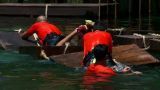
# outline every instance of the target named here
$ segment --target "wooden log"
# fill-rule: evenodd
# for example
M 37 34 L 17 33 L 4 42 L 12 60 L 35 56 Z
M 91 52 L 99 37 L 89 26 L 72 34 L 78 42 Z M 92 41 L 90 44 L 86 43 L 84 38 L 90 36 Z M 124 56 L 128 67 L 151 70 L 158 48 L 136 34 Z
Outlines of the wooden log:
M 142 65 L 155 63 L 159 63 L 159 60 L 158 60 L 151 55 L 147 52 L 144 50 L 140 48 L 136 45 L 134 44 L 130 44 L 132 45 L 122 45 L 113 47 L 113 58 L 114 58 L 118 61 L 125 64 L 130 65 Z M 83 59 L 83 52 L 76 52 L 74 53 L 59 55 L 52 56 L 50 57 L 56 61 L 56 62 L 64 65 L 70 67 L 80 67 L 81 65 L 81 63 Z

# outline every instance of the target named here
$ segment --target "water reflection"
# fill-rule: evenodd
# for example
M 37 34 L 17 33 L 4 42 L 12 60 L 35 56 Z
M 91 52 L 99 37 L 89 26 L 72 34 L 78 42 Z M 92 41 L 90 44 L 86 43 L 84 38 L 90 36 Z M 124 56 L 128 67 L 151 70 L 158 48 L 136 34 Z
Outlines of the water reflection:
M 97 75 L 99 76 L 95 75 L 91 74 L 93 75 L 85 75 L 83 78 L 83 84 L 85 89 L 90 90 L 96 90 L 94 89 L 99 90 L 97 89 L 102 90 L 114 90 L 112 86 L 111 85 L 107 85 L 108 83 L 112 82 L 111 77 L 111 75 L 105 75 L 107 74 L 103 75 L 105 74 L 101 75 Z M 102 84 L 103 82 L 105 85 L 103 85 Z M 101 84 L 102 85 L 100 85 L 97 84 Z

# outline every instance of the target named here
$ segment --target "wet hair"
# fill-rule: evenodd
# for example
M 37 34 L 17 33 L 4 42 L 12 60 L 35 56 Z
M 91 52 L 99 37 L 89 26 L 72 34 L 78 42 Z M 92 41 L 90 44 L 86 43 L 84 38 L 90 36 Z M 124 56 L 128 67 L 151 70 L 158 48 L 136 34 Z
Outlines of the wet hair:
M 105 31 L 107 28 L 107 24 L 103 23 L 105 22 L 99 21 L 98 23 L 97 21 L 93 27 L 94 30 L 98 30 Z
M 47 21 L 47 18 L 45 16 L 41 15 L 37 17 L 37 22 L 46 21 Z
M 108 53 L 108 46 L 103 44 L 98 44 L 98 46 L 97 44 L 93 50 L 93 53 L 97 61 L 102 60 L 105 58 Z

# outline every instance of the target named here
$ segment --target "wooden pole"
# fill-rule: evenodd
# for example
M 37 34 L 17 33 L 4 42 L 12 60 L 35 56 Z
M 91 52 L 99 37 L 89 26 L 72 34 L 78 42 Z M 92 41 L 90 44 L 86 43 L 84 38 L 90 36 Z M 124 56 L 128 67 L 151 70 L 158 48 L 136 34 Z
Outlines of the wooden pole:
M 149 0 L 148 4 L 149 2 L 149 9 L 148 14 L 149 12 L 149 19 L 148 26 L 148 30 L 151 30 L 151 0 Z
M 102 20 L 100 19 L 101 15 L 101 0 L 99 0 L 99 4 L 98 17 L 98 21 Z
M 116 29 L 117 25 L 117 2 L 118 1 L 114 0 L 115 2 L 115 14 L 114 19 L 115 21 L 114 20 L 115 26 Z
M 141 0 L 139 0 L 139 32 L 141 29 Z
M 128 14 L 129 12 L 129 17 L 128 20 L 129 18 L 128 22 L 130 28 L 131 26 L 131 14 L 132 4 L 132 0 L 129 0 L 129 9 Z
M 108 9 L 109 11 L 109 5 L 107 5 L 107 28 L 108 28 L 109 24 L 108 26 L 109 22 L 109 14 L 108 16 L 109 12 Z M 107 0 L 107 4 L 109 3 L 109 0 Z
M 48 15 L 48 8 L 49 4 L 46 4 L 45 9 L 45 16 L 47 19 Z

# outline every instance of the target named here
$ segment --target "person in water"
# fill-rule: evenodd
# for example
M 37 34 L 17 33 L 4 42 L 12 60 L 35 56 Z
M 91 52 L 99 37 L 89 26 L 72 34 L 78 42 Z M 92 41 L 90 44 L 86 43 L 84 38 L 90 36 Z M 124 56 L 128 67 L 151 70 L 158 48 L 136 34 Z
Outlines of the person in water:
M 108 53 L 108 46 L 104 44 L 100 44 L 96 45 L 92 51 L 96 60 L 96 62 L 89 65 L 88 68 L 87 68 L 83 78 L 83 83 L 85 87 L 85 88 L 90 89 L 92 89 L 92 85 L 93 85 L 100 82 L 111 82 L 111 78 L 117 75 L 115 71 L 107 65 L 106 60 L 106 59 L 110 58 L 108 56 L 109 51 Z M 104 87 L 103 90 L 104 88 L 106 89 L 110 89 L 113 87 Z
M 110 66 L 109 68 L 106 62 L 107 59 L 109 59 L 108 52 L 109 54 L 108 50 L 108 46 L 104 44 L 97 44 L 92 51 L 93 54 L 96 60 L 95 63 L 90 64 L 87 69 L 86 73 L 90 74 L 88 73 L 94 73 L 98 75 L 100 73 L 101 74 L 105 74 L 113 76 L 116 75 L 116 74 L 112 68 L 111 70 Z
M 89 30 L 88 28 L 78 28 L 83 26 L 81 25 L 68 35 L 61 41 L 56 45 L 61 45 L 63 44 L 77 34 L 83 36 L 80 38 L 84 39 L 82 41 L 83 50 L 84 54 L 83 65 L 84 67 L 88 67 L 91 64 L 95 63 L 96 61 L 95 57 L 93 53 L 93 49 L 94 49 L 96 45 L 102 44 L 107 46 L 108 48 L 107 52 L 109 53 L 107 53 L 108 59 L 105 61 L 107 62 L 107 66 L 111 67 L 111 68 L 117 72 L 126 72 L 130 70 L 130 68 L 125 66 L 126 67 L 119 67 L 122 69 L 119 69 L 119 68 L 115 62 L 113 61 L 112 56 L 112 35 L 108 32 L 106 32 L 106 24 L 102 23 L 104 22 L 99 22 L 95 24 L 96 23 L 90 20 L 89 21 L 90 26 Z
M 38 38 L 38 43 L 41 45 L 45 45 L 43 46 L 50 45 L 56 45 L 62 38 L 62 33 L 60 29 L 56 26 L 48 22 L 46 17 L 41 15 L 39 16 L 38 16 L 36 21 L 31 27 L 30 26 L 28 30 L 21 34 L 22 39 L 25 40 L 29 40 L 28 38 L 34 34 L 35 33 L 37 34 Z

